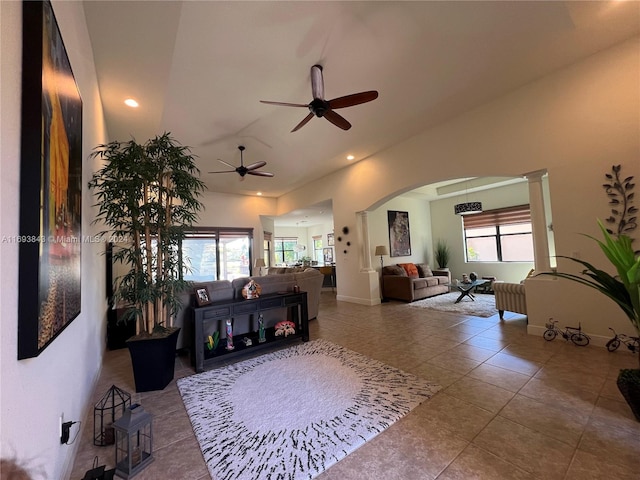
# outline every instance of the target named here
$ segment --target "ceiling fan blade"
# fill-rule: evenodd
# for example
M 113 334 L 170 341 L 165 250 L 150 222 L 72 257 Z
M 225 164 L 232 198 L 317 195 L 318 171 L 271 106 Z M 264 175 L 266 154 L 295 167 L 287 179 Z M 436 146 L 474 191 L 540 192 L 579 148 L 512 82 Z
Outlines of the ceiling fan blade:
M 348 130 L 351 128 L 351 124 L 344 118 L 342 116 L 331 110 L 329 110 L 324 114 L 324 118 L 335 125 L 344 130 Z
M 311 73 L 312 93 L 314 99 L 324 99 L 324 87 L 323 76 L 322 72 L 323 68 L 321 65 L 315 65 L 311 67 Z
M 236 170 L 231 170 L 227 171 L 218 171 L 206 172 L 210 174 L 225 173 L 236 173 Z
M 336 109 L 348 107 L 368 102 L 374 100 L 378 97 L 378 91 L 366 91 L 341 97 L 331 100 L 328 102 L 331 109 Z
M 220 159 L 218 159 L 218 161 L 227 166 L 233 169 L 237 168 L 235 166 Z
M 281 106 L 298 107 L 304 107 L 308 108 L 308 104 L 304 104 L 288 103 L 284 102 L 266 101 L 260 100 L 261 104 L 262 103 Z
M 247 174 L 251 175 L 267 177 L 274 177 L 274 174 L 269 172 L 257 171 L 248 171 Z
M 257 169 L 262 167 L 266 165 L 266 162 L 264 161 L 258 161 L 260 162 L 256 162 L 247 166 L 246 167 L 246 168 L 248 171 Z
M 310 113 L 291 131 L 292 133 L 298 130 L 311 120 L 314 116 L 314 114 L 312 113 Z

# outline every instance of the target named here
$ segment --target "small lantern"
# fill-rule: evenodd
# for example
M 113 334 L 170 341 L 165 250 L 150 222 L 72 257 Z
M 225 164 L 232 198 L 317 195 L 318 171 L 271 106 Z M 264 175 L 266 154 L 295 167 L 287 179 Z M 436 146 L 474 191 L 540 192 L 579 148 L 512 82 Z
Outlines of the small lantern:
M 146 412 L 142 406 L 138 404 L 134 404 L 125 410 L 124 415 L 114 423 L 116 447 L 115 457 L 116 469 L 116 475 L 126 479 L 134 477 L 137 474 L 153 461 L 152 448 L 152 415 Z
M 113 423 L 124 414 L 127 407 L 131 405 L 131 395 L 125 391 L 113 385 L 94 407 L 94 445 L 99 446 L 113 445 L 115 441 L 115 435 L 113 427 Z

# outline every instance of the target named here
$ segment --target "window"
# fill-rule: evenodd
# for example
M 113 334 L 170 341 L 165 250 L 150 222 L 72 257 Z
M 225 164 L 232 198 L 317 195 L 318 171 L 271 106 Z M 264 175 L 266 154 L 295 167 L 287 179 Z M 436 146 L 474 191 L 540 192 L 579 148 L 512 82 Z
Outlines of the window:
M 322 237 L 321 235 L 319 236 L 314 236 L 312 237 L 313 243 L 313 258 L 316 262 L 320 262 L 323 258 L 323 246 Z
M 189 260 L 190 268 L 183 268 L 183 276 L 185 280 L 196 281 L 207 281 L 223 279 L 230 280 L 241 277 L 250 276 L 250 269 L 252 258 L 251 248 L 253 236 L 253 229 L 216 228 L 212 227 L 204 227 L 188 233 L 186 237 L 182 242 L 182 257 Z
M 292 264 L 296 263 L 297 257 L 295 247 L 298 242 L 297 237 L 276 237 L 275 242 L 275 249 L 274 253 L 275 257 L 275 264 Z
M 471 262 L 533 262 L 534 258 L 532 231 L 529 204 L 514 207 L 485 211 L 481 213 L 464 216 L 463 221 L 466 252 L 466 261 Z
M 271 266 L 271 250 L 272 232 L 264 232 L 263 237 L 263 256 L 266 268 Z

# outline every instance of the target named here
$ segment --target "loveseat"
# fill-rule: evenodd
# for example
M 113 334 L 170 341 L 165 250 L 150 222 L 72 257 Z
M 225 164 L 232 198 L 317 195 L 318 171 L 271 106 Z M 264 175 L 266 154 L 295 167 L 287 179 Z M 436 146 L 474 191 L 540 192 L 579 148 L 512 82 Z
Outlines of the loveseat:
M 212 302 L 242 298 L 242 289 L 251 279 L 260 285 L 262 294 L 274 293 L 284 291 L 293 291 L 294 285 L 298 285 L 301 291 L 307 292 L 308 310 L 309 320 L 316 318 L 318 314 L 323 275 L 313 268 L 304 269 L 290 273 L 271 274 L 264 276 L 257 276 L 236 278 L 232 281 L 224 280 L 194 283 L 192 287 L 181 294 L 182 307 L 176 316 L 174 323 L 175 326 L 181 327 L 177 345 L 178 349 L 190 347 L 193 336 L 190 308 L 196 305 L 194 290 L 198 288 L 206 287 Z M 285 319 L 287 312 L 283 309 L 266 311 L 264 315 L 265 326 L 270 327 L 279 321 Z M 234 328 L 241 332 L 250 330 L 249 315 L 242 317 L 234 318 Z M 225 332 L 220 332 L 222 338 Z
M 382 294 L 384 299 L 394 299 L 409 302 L 449 292 L 449 286 L 451 279 L 449 270 L 433 270 L 427 265 L 423 263 L 415 264 L 409 263 L 386 266 L 382 268 Z

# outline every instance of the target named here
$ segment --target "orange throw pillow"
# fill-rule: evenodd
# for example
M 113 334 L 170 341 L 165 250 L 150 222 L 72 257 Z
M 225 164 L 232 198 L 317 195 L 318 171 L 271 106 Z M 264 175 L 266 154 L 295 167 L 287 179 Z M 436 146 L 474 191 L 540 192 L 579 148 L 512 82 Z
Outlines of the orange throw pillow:
M 398 264 L 403 267 L 407 273 L 407 275 L 411 278 L 419 278 L 418 270 L 415 264 L 411 263 L 400 263 L 402 264 Z

